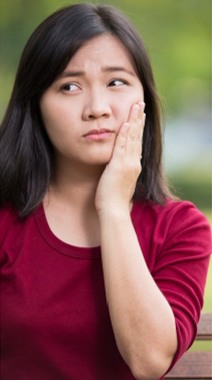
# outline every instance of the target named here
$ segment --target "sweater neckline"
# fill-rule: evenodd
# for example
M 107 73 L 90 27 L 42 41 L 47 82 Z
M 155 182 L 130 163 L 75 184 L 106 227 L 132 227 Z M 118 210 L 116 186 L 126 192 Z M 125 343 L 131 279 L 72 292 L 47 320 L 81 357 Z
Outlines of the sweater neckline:
M 34 216 L 38 231 L 44 241 L 52 248 L 58 252 L 75 258 L 82 259 L 97 259 L 101 258 L 101 246 L 87 247 L 82 247 L 73 245 L 65 242 L 61 240 L 54 234 L 49 226 L 45 213 L 43 203 L 41 203 L 35 212 Z M 136 203 L 134 203 L 132 207 L 131 214 L 132 220 L 136 210 Z
M 82 247 L 73 245 L 65 242 L 59 239 L 51 230 L 47 221 L 43 205 L 43 203 L 41 203 L 35 212 L 34 216 L 37 228 L 39 233 L 44 241 L 52 248 L 59 253 L 63 254 L 80 259 L 97 259 L 101 257 L 101 251 L 100 246 L 90 247 Z

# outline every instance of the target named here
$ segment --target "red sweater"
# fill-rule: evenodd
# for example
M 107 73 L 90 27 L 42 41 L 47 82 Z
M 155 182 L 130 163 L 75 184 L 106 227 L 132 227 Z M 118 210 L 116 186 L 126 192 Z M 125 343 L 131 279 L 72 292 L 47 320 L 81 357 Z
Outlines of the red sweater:
M 42 205 L 34 213 L 22 221 L 11 208 L 0 209 L 0 251 L 1 273 L 1 346 L 2 366 L 1 370 L 2 380 L 132 380 L 133 376 L 120 355 L 115 342 L 106 303 L 103 278 L 100 247 L 90 248 L 74 247 L 59 240 L 49 229 Z M 178 349 L 172 364 L 173 365 L 191 344 L 195 337 L 197 325 L 203 303 L 203 295 L 211 249 L 210 228 L 204 216 L 189 202 L 168 202 L 166 206 L 159 206 L 149 202 L 134 205 L 131 216 L 147 265 L 158 286 L 170 304 L 175 315 L 178 338 Z

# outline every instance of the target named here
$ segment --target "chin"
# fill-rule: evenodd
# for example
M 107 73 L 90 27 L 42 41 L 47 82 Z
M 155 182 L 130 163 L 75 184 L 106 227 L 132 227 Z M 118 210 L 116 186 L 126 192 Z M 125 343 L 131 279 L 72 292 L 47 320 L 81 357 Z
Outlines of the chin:
M 111 156 L 107 158 L 104 158 L 100 159 L 100 157 L 97 161 L 97 159 L 93 160 L 88 160 L 87 163 L 88 164 L 95 166 L 105 166 L 110 162 Z
M 102 151 L 96 152 L 92 155 L 89 155 L 89 156 L 86 161 L 91 164 L 96 165 L 107 165 L 110 161 L 112 157 L 112 149 L 105 151 L 102 148 Z

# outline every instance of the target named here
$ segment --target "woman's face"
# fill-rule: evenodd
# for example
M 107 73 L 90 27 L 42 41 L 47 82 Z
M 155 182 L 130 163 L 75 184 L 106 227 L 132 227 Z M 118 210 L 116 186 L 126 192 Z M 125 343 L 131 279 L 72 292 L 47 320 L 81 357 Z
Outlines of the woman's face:
M 127 121 L 132 104 L 144 100 L 143 87 L 137 76 L 133 63 L 127 50 L 117 38 L 108 34 L 92 38 L 80 48 L 72 58 L 64 71 L 45 92 L 41 98 L 40 107 L 42 118 L 48 135 L 53 145 L 57 159 L 73 164 L 100 165 L 108 163 L 111 157 L 116 137 L 122 123 Z

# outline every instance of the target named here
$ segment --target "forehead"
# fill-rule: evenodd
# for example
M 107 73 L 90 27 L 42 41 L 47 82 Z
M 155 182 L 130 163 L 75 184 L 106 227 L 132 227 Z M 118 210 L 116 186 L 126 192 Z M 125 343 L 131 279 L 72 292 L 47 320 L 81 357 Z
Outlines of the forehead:
M 118 38 L 110 34 L 103 34 L 103 35 L 95 37 L 89 40 L 84 44 L 79 49 L 71 59 L 67 67 L 72 66 L 70 67 L 84 68 L 92 63 L 102 65 L 106 65 L 110 64 L 119 66 L 123 66 L 134 71 L 135 69 L 133 59 L 129 51 Z

